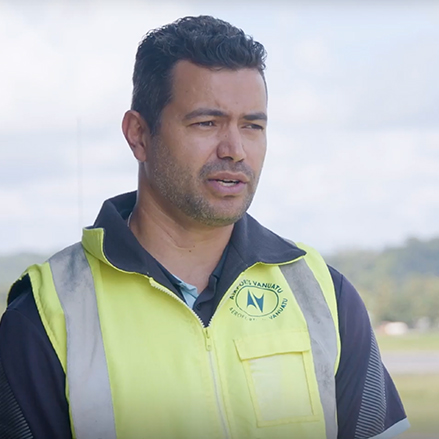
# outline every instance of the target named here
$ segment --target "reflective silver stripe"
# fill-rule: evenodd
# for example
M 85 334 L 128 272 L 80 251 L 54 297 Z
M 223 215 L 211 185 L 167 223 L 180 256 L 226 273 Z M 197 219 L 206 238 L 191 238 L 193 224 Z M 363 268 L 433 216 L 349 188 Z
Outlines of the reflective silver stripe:
M 290 264 L 279 266 L 290 287 L 306 320 L 311 340 L 311 346 L 321 402 L 324 413 L 327 439 L 337 439 L 336 401 L 334 371 L 337 357 L 337 335 L 333 319 L 322 290 L 314 275 L 303 258 Z
M 49 260 L 55 287 L 65 315 L 67 340 L 67 375 L 69 394 L 69 401 L 76 439 L 116 439 L 116 434 L 113 407 L 110 384 L 97 306 L 94 284 L 90 267 L 81 244 L 77 243 L 56 254 Z

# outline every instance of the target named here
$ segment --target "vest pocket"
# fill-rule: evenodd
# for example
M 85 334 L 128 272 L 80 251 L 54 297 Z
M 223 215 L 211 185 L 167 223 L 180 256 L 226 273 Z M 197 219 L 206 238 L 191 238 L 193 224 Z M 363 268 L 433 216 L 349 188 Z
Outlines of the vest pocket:
M 244 370 L 252 401 L 259 427 L 270 426 L 294 422 L 316 421 L 321 408 L 317 384 L 312 358 L 309 334 L 305 331 L 283 331 L 277 333 L 248 337 L 235 340 L 235 345 Z

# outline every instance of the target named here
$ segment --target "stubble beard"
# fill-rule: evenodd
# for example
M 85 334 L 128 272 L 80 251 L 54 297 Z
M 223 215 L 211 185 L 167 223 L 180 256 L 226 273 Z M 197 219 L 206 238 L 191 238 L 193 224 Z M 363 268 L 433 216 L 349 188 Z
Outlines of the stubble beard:
M 179 163 L 173 159 L 168 147 L 157 137 L 153 142 L 151 150 L 154 165 L 150 168 L 152 183 L 160 194 L 164 198 L 188 217 L 206 226 L 217 227 L 227 226 L 235 223 L 243 216 L 250 206 L 253 199 L 259 178 L 247 165 L 226 160 L 205 164 L 201 169 L 197 177 L 192 176 L 190 168 Z M 207 176 L 220 171 L 243 172 L 249 180 L 247 184 L 247 192 L 240 207 L 229 211 L 225 208 L 217 207 L 208 201 L 197 188 L 197 182 L 204 182 Z

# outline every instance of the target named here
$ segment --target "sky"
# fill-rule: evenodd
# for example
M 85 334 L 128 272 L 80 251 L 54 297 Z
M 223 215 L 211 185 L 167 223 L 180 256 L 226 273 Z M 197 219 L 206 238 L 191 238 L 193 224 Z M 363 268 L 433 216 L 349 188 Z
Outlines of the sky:
M 227 20 L 263 43 L 268 52 L 266 76 L 269 92 L 268 151 L 264 169 L 250 213 L 264 225 L 284 237 L 311 245 L 324 253 L 353 248 L 379 249 L 401 244 L 409 237 L 427 239 L 439 235 L 439 2 L 429 1 L 250 1 L 203 2 L 199 1 L 16 1 L 0 0 L 0 254 L 23 251 L 53 252 L 81 239 L 81 228 L 92 224 L 104 200 L 137 187 L 137 165 L 121 132 L 121 119 L 130 105 L 132 68 L 138 43 L 146 32 L 183 16 L 206 14 Z

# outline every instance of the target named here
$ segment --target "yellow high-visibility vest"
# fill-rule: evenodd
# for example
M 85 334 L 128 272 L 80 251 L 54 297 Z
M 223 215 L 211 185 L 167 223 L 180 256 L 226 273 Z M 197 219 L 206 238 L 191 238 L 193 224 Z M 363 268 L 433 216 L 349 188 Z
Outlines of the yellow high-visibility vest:
M 85 229 L 82 242 L 60 252 L 43 264 L 28 268 L 36 304 L 46 331 L 67 376 L 66 394 L 69 401 L 73 433 L 77 439 L 138 439 L 142 438 L 165 439 L 264 438 L 337 439 L 335 376 L 339 359 L 339 342 L 337 308 L 333 283 L 325 262 L 313 249 L 300 245 L 307 252 L 305 256 L 281 265 L 257 263 L 240 274 L 223 297 L 208 327 L 204 327 L 198 316 L 170 290 L 144 274 L 125 272 L 112 265 L 103 252 L 103 229 Z

